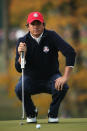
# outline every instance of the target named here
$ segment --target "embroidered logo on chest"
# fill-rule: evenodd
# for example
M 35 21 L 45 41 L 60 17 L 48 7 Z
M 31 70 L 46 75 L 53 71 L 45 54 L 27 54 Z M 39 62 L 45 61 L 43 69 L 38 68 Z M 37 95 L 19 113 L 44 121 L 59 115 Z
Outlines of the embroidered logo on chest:
M 49 51 L 49 47 L 48 46 L 44 46 L 43 48 L 43 52 L 48 53 Z

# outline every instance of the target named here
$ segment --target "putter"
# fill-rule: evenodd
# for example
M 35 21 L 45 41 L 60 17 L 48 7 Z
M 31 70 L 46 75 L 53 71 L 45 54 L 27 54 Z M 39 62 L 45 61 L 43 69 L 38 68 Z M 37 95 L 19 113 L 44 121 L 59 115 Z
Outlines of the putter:
M 25 64 L 24 51 L 22 51 L 21 54 L 21 63 L 22 75 L 22 122 L 19 124 L 21 125 L 25 124 L 23 123 L 24 117 L 24 72 Z

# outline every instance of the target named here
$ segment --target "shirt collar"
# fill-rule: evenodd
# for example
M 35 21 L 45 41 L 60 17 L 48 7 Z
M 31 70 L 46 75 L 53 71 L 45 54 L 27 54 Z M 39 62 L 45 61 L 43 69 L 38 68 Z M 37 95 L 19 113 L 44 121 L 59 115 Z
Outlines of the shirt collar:
M 33 36 L 32 35 L 30 32 L 31 37 L 36 40 L 39 45 L 39 43 L 42 37 L 43 33 L 37 38 L 36 38 Z

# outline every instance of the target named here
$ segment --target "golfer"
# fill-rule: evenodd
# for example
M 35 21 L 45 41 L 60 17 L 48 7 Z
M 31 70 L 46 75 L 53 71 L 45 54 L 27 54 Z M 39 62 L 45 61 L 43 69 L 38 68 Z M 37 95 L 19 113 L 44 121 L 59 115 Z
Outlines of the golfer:
M 27 123 L 32 123 L 37 122 L 37 109 L 34 104 L 31 98 L 31 95 L 42 93 L 48 93 L 52 95 L 52 101 L 49 108 L 48 113 L 48 122 L 52 123 L 59 122 L 58 114 L 60 105 L 66 94 L 68 89 L 69 88 L 67 84 L 66 84 L 69 78 L 71 73 L 74 66 L 76 53 L 75 52 L 73 48 L 65 41 L 54 31 L 45 29 L 45 24 L 43 16 L 40 12 L 31 12 L 28 16 L 27 20 L 27 24 L 28 32 L 24 37 L 19 38 L 19 39 L 16 46 L 16 51 L 15 66 L 17 71 L 21 73 L 21 52 L 24 51 L 25 60 L 24 79 L 24 103 L 25 111 L 27 119 Z M 61 75 L 59 68 L 58 54 L 59 50 L 65 57 L 66 61 L 66 65 L 64 70 L 64 74 Z M 16 94 L 20 101 L 22 101 L 22 78 L 20 78 L 20 79 L 16 86 L 15 90 Z

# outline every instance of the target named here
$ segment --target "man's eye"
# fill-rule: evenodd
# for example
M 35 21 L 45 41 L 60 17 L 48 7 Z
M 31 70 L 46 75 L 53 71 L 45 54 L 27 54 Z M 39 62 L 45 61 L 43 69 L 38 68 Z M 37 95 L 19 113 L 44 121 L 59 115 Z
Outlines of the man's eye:
M 33 23 L 30 25 L 35 25 Z
M 31 25 L 41 25 L 41 23 L 39 22 L 35 23 L 31 23 Z

